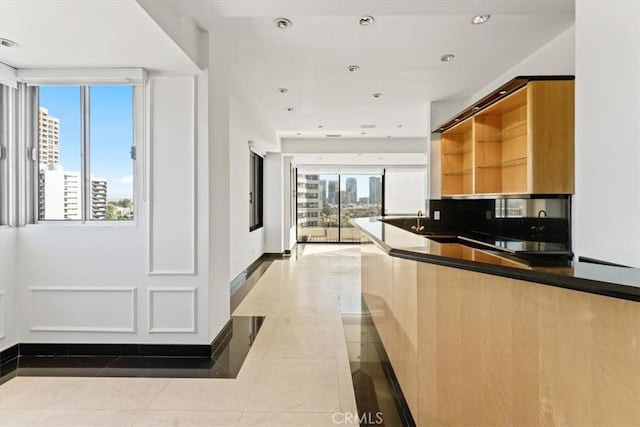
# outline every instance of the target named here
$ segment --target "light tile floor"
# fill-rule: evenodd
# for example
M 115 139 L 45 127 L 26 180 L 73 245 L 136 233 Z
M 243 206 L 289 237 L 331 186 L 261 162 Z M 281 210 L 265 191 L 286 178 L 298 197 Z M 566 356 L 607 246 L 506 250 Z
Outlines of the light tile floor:
M 0 386 L 0 427 L 54 426 L 73 427 L 118 426 L 335 426 L 334 412 L 355 413 L 356 407 L 340 311 L 339 296 L 360 292 L 360 250 L 358 246 L 312 245 L 305 247 L 301 258 L 274 262 L 235 311 L 234 315 L 265 315 L 266 319 L 237 379 L 64 378 L 58 377 L 17 377 Z

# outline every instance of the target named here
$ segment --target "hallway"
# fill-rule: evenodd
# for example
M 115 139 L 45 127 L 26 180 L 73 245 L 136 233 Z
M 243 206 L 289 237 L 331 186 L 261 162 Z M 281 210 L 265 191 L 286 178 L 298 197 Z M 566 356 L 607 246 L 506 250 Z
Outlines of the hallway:
M 238 316 L 260 315 L 266 318 L 237 378 L 231 379 L 95 378 L 43 377 L 17 377 L 0 386 L 0 426 L 236 426 L 333 426 L 335 413 L 356 413 L 356 407 L 340 310 L 340 296 L 360 293 L 360 250 L 358 246 L 314 245 L 297 248 L 303 254 L 296 259 L 275 261 L 232 314 Z

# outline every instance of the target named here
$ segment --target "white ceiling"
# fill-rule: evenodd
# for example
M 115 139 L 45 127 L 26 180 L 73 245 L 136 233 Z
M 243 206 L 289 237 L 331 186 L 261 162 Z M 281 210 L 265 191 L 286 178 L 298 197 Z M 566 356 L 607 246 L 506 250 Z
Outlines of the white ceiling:
M 186 55 L 142 8 L 139 4 L 132 0 L 66 0 L 62 1 L 32 0 L 0 0 L 0 36 L 16 41 L 21 46 L 16 49 L 0 48 L 0 62 L 19 68 L 79 68 L 102 67 L 143 67 L 150 71 L 160 71 L 166 73 L 193 73 L 196 68 Z
M 201 27 L 211 32 L 227 46 L 239 73 L 282 137 L 319 137 L 328 133 L 359 137 L 366 130 L 366 137 L 418 137 L 427 135 L 426 106 L 430 101 L 464 97 L 478 90 L 570 26 L 574 20 L 574 0 L 508 0 L 494 1 L 472 0 L 397 0 L 393 1 L 357 0 L 198 0 L 175 2 L 165 0 L 178 14 L 192 17 Z M 482 25 L 470 25 L 471 16 L 480 13 L 492 14 L 491 20 Z M 275 28 L 274 19 L 281 16 L 289 18 L 294 26 L 284 31 Z M 361 28 L 356 21 L 366 13 L 377 18 L 373 26 Z M 442 63 L 439 58 L 446 53 L 456 54 L 454 62 Z M 346 67 L 353 64 L 362 67 L 358 73 L 347 73 Z M 361 130 L 362 124 L 376 124 L 376 129 Z M 385 95 L 377 100 L 371 96 L 377 91 Z M 277 93 L 280 86 L 289 89 L 286 94 Z M 293 107 L 295 111 L 287 112 L 286 107 Z
M 297 166 L 304 165 L 346 165 L 344 166 L 357 165 L 387 166 L 392 165 L 419 165 L 426 166 L 427 162 L 427 153 L 420 154 L 414 153 L 307 153 L 303 154 L 293 154 L 293 161 Z
M 430 101 L 465 97 L 478 90 L 570 26 L 574 20 L 574 0 L 153 0 L 173 9 L 178 17 L 190 17 L 220 40 L 228 49 L 238 73 L 276 130 L 284 137 L 323 137 L 327 134 L 341 134 L 346 137 L 422 137 L 427 135 L 427 106 Z M 193 72 L 195 68 L 189 58 L 134 0 L 0 0 L 0 36 L 15 40 L 22 46 L 18 49 L 0 48 L 0 61 L 16 67 L 144 67 L 150 70 L 171 73 Z M 293 27 L 285 31 L 276 29 L 273 20 L 281 15 L 293 20 Z M 493 16 L 485 25 L 470 25 L 471 16 L 487 12 Z M 357 24 L 358 16 L 372 14 L 376 19 L 374 26 L 362 27 Z M 440 56 L 446 53 L 456 54 L 454 62 L 441 63 Z M 361 66 L 359 73 L 347 73 L 346 67 L 353 64 Z M 361 125 L 375 124 L 375 129 L 361 129 Z M 385 95 L 377 100 L 371 96 L 380 91 Z M 286 94 L 277 93 L 280 86 L 289 89 Z

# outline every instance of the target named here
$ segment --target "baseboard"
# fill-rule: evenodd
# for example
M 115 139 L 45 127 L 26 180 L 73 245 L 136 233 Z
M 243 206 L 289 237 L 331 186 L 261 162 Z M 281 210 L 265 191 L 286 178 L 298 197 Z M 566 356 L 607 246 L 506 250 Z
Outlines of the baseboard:
M 210 345 L 210 350 L 212 357 L 220 352 L 228 343 L 230 341 L 233 334 L 233 323 L 231 318 L 228 321 L 212 341 Z
M 207 358 L 211 357 L 211 349 L 210 345 L 202 344 L 77 344 L 55 343 L 21 343 L 19 346 L 19 352 L 20 356 L 125 356 L 148 357 L 188 357 Z
M 4 350 L 0 351 L 0 384 L 1 384 L 16 376 L 17 369 L 17 365 L 19 354 L 19 344 L 14 344 L 14 345 Z

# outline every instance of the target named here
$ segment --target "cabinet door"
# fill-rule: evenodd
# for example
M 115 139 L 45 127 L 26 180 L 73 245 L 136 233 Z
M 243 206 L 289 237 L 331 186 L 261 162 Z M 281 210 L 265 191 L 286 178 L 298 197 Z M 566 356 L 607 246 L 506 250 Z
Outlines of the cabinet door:
M 530 157 L 529 194 L 574 194 L 574 81 L 537 81 L 528 83 L 528 112 Z

